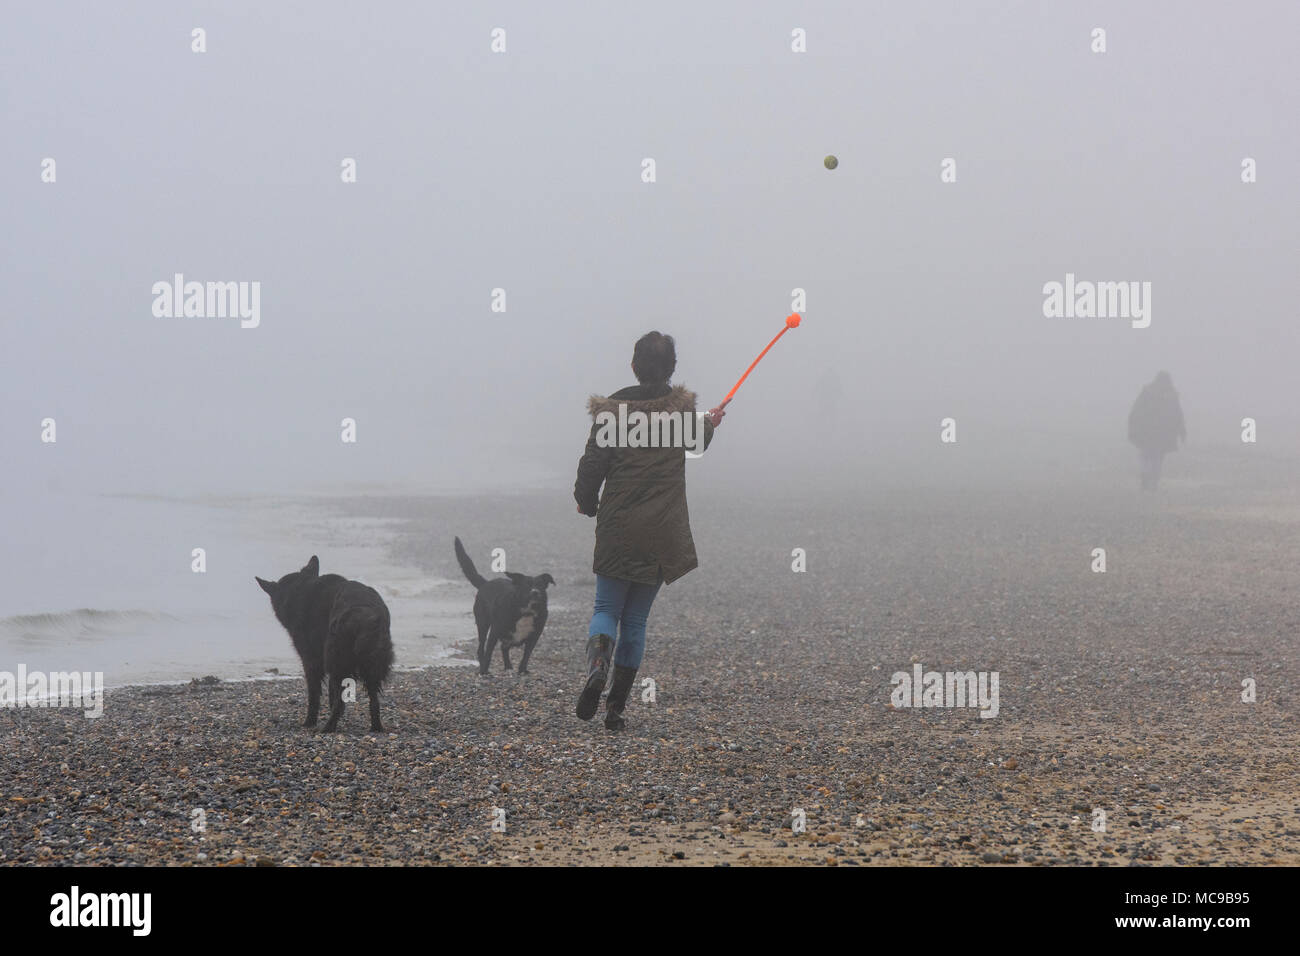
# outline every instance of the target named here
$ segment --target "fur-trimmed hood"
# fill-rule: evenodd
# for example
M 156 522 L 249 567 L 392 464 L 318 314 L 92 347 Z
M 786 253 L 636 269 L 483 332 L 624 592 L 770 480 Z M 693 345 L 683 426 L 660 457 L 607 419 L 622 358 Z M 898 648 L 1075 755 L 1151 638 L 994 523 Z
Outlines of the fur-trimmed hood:
M 647 413 L 664 412 L 678 412 L 687 413 L 695 411 L 697 395 L 682 385 L 676 385 L 665 395 L 649 399 L 620 398 L 618 393 L 608 397 L 592 394 L 588 401 L 588 411 L 594 418 L 604 411 L 617 415 L 619 406 L 626 405 L 629 412 L 640 411 Z M 620 391 L 631 391 L 631 388 Z

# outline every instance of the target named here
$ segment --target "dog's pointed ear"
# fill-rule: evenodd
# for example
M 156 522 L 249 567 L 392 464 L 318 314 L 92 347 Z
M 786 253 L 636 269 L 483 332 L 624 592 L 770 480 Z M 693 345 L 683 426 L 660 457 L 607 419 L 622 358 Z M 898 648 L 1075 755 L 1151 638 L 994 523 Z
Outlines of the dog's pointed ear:
M 517 586 L 526 586 L 530 584 L 530 579 L 525 575 L 515 572 L 506 572 L 506 576 Z
M 269 595 L 274 595 L 277 583 L 275 582 L 265 580 L 259 577 L 254 577 L 262 589 Z
M 552 576 L 548 573 L 544 573 L 535 580 L 543 583 L 543 586 L 555 586 L 555 582 Z
M 311 577 L 319 576 L 319 560 L 317 556 L 313 555 L 304 567 L 301 572 Z

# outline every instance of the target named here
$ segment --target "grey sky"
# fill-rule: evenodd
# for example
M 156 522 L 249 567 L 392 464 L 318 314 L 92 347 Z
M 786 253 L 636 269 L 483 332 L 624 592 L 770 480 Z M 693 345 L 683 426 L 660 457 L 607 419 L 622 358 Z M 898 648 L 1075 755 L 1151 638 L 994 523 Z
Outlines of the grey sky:
M 1297 293 L 1298 7 L 1293 3 L 616 4 L 313 4 L 7 4 L 0 39 L 1 308 L 8 344 L 0 361 L 1 432 L 11 482 L 58 480 L 94 491 L 283 490 L 311 484 L 568 484 L 586 432 L 585 396 L 628 385 L 632 342 L 653 327 L 678 337 L 678 376 L 713 406 L 780 326 L 795 286 L 807 289 L 807 318 L 758 368 L 733 405 L 710 465 L 712 481 L 799 473 L 816 456 L 809 443 L 837 440 L 836 467 L 885 474 L 910 446 L 937 442 L 939 418 L 957 417 L 960 442 L 1021 451 L 1052 431 L 1085 449 L 1123 446 L 1125 414 L 1140 385 L 1166 367 L 1182 393 L 1192 442 L 1232 443 L 1241 417 L 1256 416 L 1273 451 L 1297 448 Z M 150 286 L 178 272 L 193 280 L 261 281 L 261 327 L 244 331 L 234 319 L 154 319 Z M 1152 327 L 1138 331 L 1122 319 L 1044 319 L 1041 286 L 1065 277 L 1152 282 Z M 40 419 L 58 419 L 58 449 L 37 443 Z M 341 418 L 358 419 L 358 445 L 338 441 Z M 489 30 L 505 27 L 509 52 L 491 54 Z M 342 158 L 357 158 L 358 183 L 339 182 Z M 1091 28 L 1106 28 L 1108 53 L 1089 52 Z M 807 29 L 808 53 L 789 52 L 792 28 Z M 507 289 L 508 312 L 489 312 L 491 289 Z M 192 27 L 206 28 L 208 52 L 190 53 Z M 1240 161 L 1257 160 L 1259 182 L 1241 184 Z M 57 160 L 57 184 L 39 181 L 43 157 Z M 641 158 L 656 159 L 658 182 L 640 182 Z M 957 159 L 957 183 L 939 182 L 944 157 Z

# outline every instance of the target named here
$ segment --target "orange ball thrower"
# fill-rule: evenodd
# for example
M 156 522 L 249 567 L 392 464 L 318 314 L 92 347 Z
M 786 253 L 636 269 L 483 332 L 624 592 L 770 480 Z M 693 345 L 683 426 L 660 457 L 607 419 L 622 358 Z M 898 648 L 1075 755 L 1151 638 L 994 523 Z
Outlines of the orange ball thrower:
M 802 317 L 797 313 L 793 313 L 786 317 L 784 326 L 781 330 L 768 344 L 751 364 L 745 372 L 728 393 L 726 397 L 718 407 L 720 409 L 725 408 L 741 385 L 761 360 L 783 335 L 791 329 L 799 327 Z

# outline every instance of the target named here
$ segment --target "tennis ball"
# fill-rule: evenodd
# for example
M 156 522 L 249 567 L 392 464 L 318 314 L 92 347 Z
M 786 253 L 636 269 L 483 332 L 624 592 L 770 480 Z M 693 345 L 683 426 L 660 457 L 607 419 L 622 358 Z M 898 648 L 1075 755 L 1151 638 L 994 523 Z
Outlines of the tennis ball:
M 838 159 L 833 155 L 827 155 L 824 160 L 825 167 L 829 170 L 834 170 L 838 165 Z

